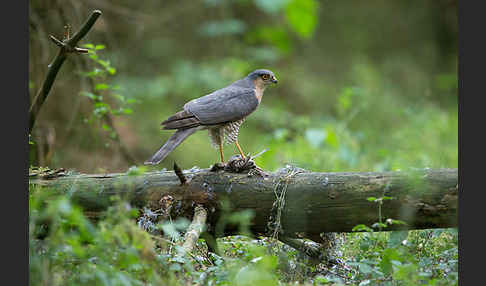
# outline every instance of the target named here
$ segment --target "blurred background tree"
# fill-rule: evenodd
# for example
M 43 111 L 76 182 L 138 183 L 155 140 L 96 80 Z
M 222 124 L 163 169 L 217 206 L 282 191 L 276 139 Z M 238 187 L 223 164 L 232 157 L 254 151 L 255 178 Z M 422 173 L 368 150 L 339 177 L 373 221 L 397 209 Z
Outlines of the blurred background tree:
M 288 163 L 316 171 L 377 171 L 413 168 L 457 167 L 457 1 L 420 1 L 416 0 L 382 1 L 252 0 L 149 1 L 107 0 L 47 0 L 29 2 L 29 89 L 31 101 L 41 85 L 49 64 L 55 56 L 58 47 L 49 42 L 49 33 L 62 38 L 63 27 L 69 23 L 75 32 L 93 9 L 99 9 L 104 13 L 81 44 L 89 44 L 90 55 L 72 56 L 65 62 L 33 130 L 30 157 L 31 165 L 76 169 L 83 172 L 109 172 L 124 171 L 133 164 L 127 157 L 141 165 L 172 133 L 160 130 L 160 122 L 181 108 L 185 102 L 220 88 L 258 68 L 268 68 L 276 73 L 280 83 L 267 91 L 259 108 L 245 123 L 240 132 L 240 142 L 245 152 L 255 154 L 266 148 L 270 149 L 255 161 L 265 169 L 274 170 Z M 156 168 L 171 168 L 174 160 L 182 167 L 207 167 L 218 160 L 218 153 L 212 149 L 205 132 L 199 132 L 189 138 Z M 113 118 L 114 130 L 98 119 L 107 112 Z M 130 153 L 124 155 L 114 137 L 118 138 Z M 226 146 L 226 156 L 237 153 L 233 146 Z

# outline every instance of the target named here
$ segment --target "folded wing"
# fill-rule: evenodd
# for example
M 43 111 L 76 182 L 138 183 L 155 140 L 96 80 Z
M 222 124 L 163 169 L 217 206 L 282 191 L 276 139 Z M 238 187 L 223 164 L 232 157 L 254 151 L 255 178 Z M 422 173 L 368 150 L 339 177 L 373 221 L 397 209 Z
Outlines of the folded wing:
M 236 121 L 246 117 L 250 114 L 257 108 L 259 103 L 255 95 L 254 89 L 231 85 L 229 86 L 202 97 L 190 101 L 184 105 L 184 110 L 193 115 L 199 120 L 199 124 L 204 125 L 212 125 Z

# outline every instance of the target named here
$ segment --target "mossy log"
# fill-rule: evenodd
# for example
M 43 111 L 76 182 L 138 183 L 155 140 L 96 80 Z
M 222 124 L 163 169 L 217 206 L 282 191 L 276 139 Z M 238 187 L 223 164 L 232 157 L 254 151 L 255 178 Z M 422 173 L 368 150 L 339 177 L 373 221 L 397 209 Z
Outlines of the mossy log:
M 133 206 L 164 210 L 174 218 L 180 215 L 191 219 L 196 205 L 203 205 L 208 211 L 208 231 L 220 237 L 238 232 L 238 226 L 227 224 L 221 232 L 217 233 L 217 222 L 224 212 L 222 201 L 228 201 L 232 212 L 252 210 L 254 215 L 249 226 L 250 231 L 255 234 L 267 236 L 272 235 L 272 227 L 278 219 L 280 234 L 289 237 L 305 237 L 318 240 L 320 232 L 351 232 L 354 226 L 361 224 L 370 226 L 379 220 L 378 203 L 369 201 L 369 197 L 394 197 L 384 201 L 381 210 L 383 223 L 388 218 L 404 221 L 407 225 L 390 225 L 384 230 L 438 228 L 457 227 L 458 169 L 418 170 L 413 171 L 324 173 L 310 172 L 300 169 L 287 168 L 263 176 L 198 169 L 184 170 L 183 174 L 188 181 L 181 185 L 181 179 L 172 171 L 158 171 L 135 175 L 124 173 L 97 175 L 80 174 L 76 175 L 67 175 L 49 179 L 32 178 L 29 183 L 34 186 L 52 187 L 55 191 L 68 194 L 73 200 L 87 211 L 96 213 L 103 210 L 112 203 L 111 197 L 118 195 L 128 200 Z

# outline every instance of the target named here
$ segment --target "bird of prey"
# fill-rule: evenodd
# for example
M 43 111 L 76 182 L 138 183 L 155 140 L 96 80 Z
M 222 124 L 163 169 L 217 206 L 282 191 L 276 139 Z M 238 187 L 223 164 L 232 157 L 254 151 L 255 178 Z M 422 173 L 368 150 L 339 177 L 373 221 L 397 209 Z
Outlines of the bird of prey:
M 265 88 L 270 85 L 277 83 L 277 79 L 272 71 L 264 69 L 257 69 L 246 76 L 245 78 L 238 80 L 227 86 L 202 97 L 191 100 L 184 105 L 183 110 L 176 113 L 161 123 L 164 129 L 174 129 L 176 131 L 160 149 L 148 160 L 143 164 L 158 164 L 172 151 L 188 137 L 197 131 L 207 129 L 209 134 L 212 146 L 219 148 L 221 161 L 224 165 L 223 144 L 235 143 L 236 146 L 243 159 L 245 156 L 237 141 L 240 125 L 245 121 L 246 117 L 256 110 L 261 101 Z

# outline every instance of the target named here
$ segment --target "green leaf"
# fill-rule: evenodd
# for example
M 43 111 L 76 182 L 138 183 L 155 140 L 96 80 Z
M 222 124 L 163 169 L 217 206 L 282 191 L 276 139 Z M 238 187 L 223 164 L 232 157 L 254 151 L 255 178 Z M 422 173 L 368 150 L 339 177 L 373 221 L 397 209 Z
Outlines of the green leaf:
M 103 83 L 98 83 L 97 85 L 96 83 L 95 90 L 105 90 L 110 88 L 110 85 Z
M 317 276 L 313 279 L 317 282 L 321 284 L 327 284 L 331 282 L 325 277 L 320 275 L 318 276 Z
M 101 50 L 105 49 L 105 46 L 100 44 L 101 45 L 97 45 L 93 48 L 95 48 L 95 50 Z
M 109 108 L 109 105 L 107 103 L 101 102 L 97 102 L 96 104 L 95 102 L 95 107 L 98 108 Z
M 407 223 L 403 221 L 399 220 L 391 219 L 390 218 L 386 220 L 386 223 L 390 225 L 394 225 L 392 224 L 399 225 L 407 225 Z
M 379 227 L 383 228 L 386 228 L 387 226 L 386 224 L 377 222 L 373 224 L 372 227 L 373 228 L 381 228 Z
M 85 43 L 87 44 L 83 44 L 82 47 L 90 49 L 93 49 L 95 46 L 94 45 L 90 43 Z
M 108 125 L 104 124 L 103 123 L 102 128 L 106 131 L 110 131 L 111 129 Z
M 96 61 L 101 65 L 106 68 L 110 67 L 110 63 L 109 61 L 101 60 Z
M 85 96 L 93 100 L 95 100 L 95 101 L 100 99 L 100 96 L 94 94 L 89 92 L 83 91 L 79 93 L 81 94 L 79 95 Z
M 317 0 L 293 0 L 286 6 L 286 17 L 292 29 L 300 36 L 304 38 L 307 38 L 311 37 L 315 29 L 317 22 Z
M 389 248 L 393 248 L 399 246 L 402 242 L 403 241 L 407 239 L 408 235 L 408 231 L 404 230 L 405 231 L 392 231 L 390 234 L 389 239 L 387 243 L 387 245 Z
M 359 263 L 359 268 L 360 272 L 364 274 L 368 274 L 372 272 L 372 267 L 369 265 L 365 263 Z
M 125 108 L 121 111 L 125 114 L 132 114 L 133 112 L 133 110 L 129 108 Z
M 129 277 L 123 273 L 122 272 L 118 272 L 116 276 L 119 283 L 116 283 L 116 284 L 124 286 L 130 286 L 133 284 L 130 281 Z
M 110 109 L 109 105 L 105 103 L 101 102 L 97 102 L 96 104 L 95 102 L 95 107 L 93 111 L 95 115 L 100 116 L 101 116 L 107 113 Z
M 412 282 L 411 279 L 412 274 L 417 272 L 417 270 L 418 266 L 412 263 L 407 263 L 409 264 L 405 264 L 399 267 L 397 267 L 397 269 L 393 274 L 393 278 L 397 280 L 402 280 L 408 282 Z
M 131 166 L 127 171 L 127 175 L 129 176 L 133 176 L 140 175 L 146 172 L 147 171 L 147 167 L 145 166 Z
M 363 224 L 359 224 L 352 228 L 352 230 L 353 232 L 360 231 L 372 232 L 373 230 L 367 226 Z
M 391 274 L 393 270 L 393 266 L 392 261 L 400 261 L 400 255 L 396 249 L 394 248 L 388 248 L 383 251 L 383 253 L 382 258 L 379 264 L 380 269 L 387 275 Z
M 339 141 L 336 133 L 332 127 L 326 127 L 325 131 L 327 135 L 325 140 L 328 145 L 334 148 L 338 148 L 339 146 Z
M 101 75 L 105 72 L 104 71 L 97 68 L 95 68 L 91 71 L 86 73 L 83 73 L 81 74 L 87 77 L 94 77 L 100 75 Z

